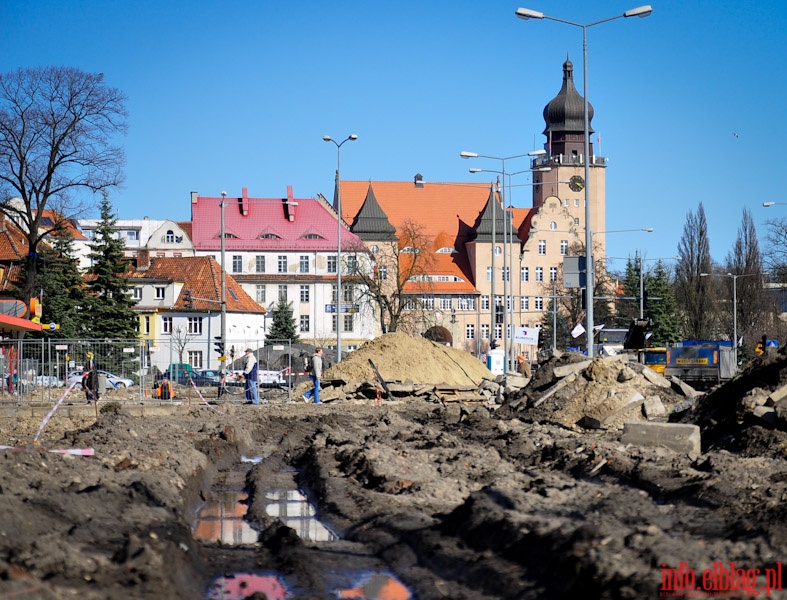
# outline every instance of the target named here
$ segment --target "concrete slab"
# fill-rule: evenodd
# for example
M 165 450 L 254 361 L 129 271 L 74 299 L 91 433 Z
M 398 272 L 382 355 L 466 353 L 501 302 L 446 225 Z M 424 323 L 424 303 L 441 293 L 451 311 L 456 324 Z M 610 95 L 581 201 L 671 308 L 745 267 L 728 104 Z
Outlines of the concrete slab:
M 676 452 L 686 454 L 693 458 L 701 455 L 701 436 L 699 426 L 687 424 L 651 422 L 645 421 L 631 421 L 625 423 L 621 442 L 640 446 L 659 447 L 666 447 Z

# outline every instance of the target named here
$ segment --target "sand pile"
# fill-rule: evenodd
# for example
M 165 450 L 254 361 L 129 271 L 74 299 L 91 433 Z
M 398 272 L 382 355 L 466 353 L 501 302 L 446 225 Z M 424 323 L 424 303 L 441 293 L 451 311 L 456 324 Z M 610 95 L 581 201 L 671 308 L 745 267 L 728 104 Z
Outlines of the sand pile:
M 421 337 L 412 337 L 404 333 L 394 332 L 376 338 L 350 354 L 339 363 L 326 371 L 324 379 L 365 380 L 375 380 L 376 376 L 369 362 L 370 358 L 386 382 L 410 382 L 418 384 L 428 384 L 454 386 L 476 386 L 486 379 L 496 378 L 479 359 L 469 353 L 433 342 Z

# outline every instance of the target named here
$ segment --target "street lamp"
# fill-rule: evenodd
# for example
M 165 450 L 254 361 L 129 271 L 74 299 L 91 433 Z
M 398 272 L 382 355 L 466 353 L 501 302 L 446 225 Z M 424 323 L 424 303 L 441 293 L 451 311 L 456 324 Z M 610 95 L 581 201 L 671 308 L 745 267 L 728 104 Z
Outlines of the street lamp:
M 775 205 L 787 205 L 787 202 L 786 202 L 767 201 L 762 203 L 763 208 L 764 207 L 769 207 Z
M 343 144 L 348 141 L 354 141 L 358 139 L 357 134 L 351 134 L 341 142 L 337 142 L 327 135 L 323 136 L 323 141 L 335 143 L 337 150 L 337 165 L 335 183 L 335 209 L 337 213 L 337 292 L 336 315 L 337 343 L 337 362 L 341 361 L 342 357 L 341 335 L 342 323 L 342 295 L 341 264 L 341 254 L 342 250 L 341 245 L 342 216 L 340 182 L 340 151 Z
M 505 157 L 501 157 L 486 155 L 465 151 L 460 152 L 460 157 L 464 159 L 475 158 L 485 158 L 501 161 L 501 171 L 472 168 L 468 170 L 472 173 L 485 172 L 497 173 L 502 175 L 502 185 L 498 184 L 500 191 L 503 210 L 503 247 L 506 248 L 509 242 L 507 238 L 509 231 L 509 221 L 507 215 L 505 195 L 506 161 L 517 158 L 542 156 L 546 154 L 546 150 L 540 149 L 526 153 Z M 508 362 L 508 338 L 509 316 L 508 304 L 511 288 L 511 275 L 512 267 L 510 259 L 503 250 L 503 273 L 508 275 L 503 278 L 503 363 L 507 369 L 511 367 Z M 496 300 L 494 292 L 495 267 L 495 222 L 496 218 L 493 204 L 492 245 L 492 275 L 491 280 L 492 327 L 494 332 L 495 304 Z M 552 167 L 543 167 L 534 171 L 550 171 Z
M 704 277 L 728 277 L 732 279 L 733 285 L 733 351 L 734 367 L 737 372 L 738 358 L 737 350 L 738 344 L 737 315 L 737 280 L 742 277 L 757 276 L 761 276 L 763 273 L 753 273 L 735 274 L 731 273 L 721 274 L 715 274 L 702 272 L 699 276 Z
M 626 11 L 622 14 L 586 24 L 582 24 L 566 20 L 548 16 L 541 12 L 525 8 L 518 8 L 515 12 L 517 17 L 524 20 L 532 19 L 547 19 L 581 28 L 583 33 L 583 102 L 584 124 L 584 164 L 585 198 L 586 257 L 586 272 L 587 276 L 586 301 L 587 329 L 589 333 L 588 357 L 593 358 L 592 332 L 594 328 L 593 315 L 592 288 L 592 269 L 587 266 L 593 264 L 590 197 L 589 142 L 588 70 L 587 65 L 587 29 L 596 25 L 623 17 L 627 18 L 636 16 L 642 18 L 652 14 L 652 8 L 649 4 Z
M 221 192 L 222 199 L 220 205 L 220 221 L 221 241 L 220 245 L 221 279 L 221 336 L 222 352 L 219 358 L 220 366 L 220 374 L 224 375 L 226 368 L 226 287 L 225 260 L 225 201 L 227 194 L 226 190 Z

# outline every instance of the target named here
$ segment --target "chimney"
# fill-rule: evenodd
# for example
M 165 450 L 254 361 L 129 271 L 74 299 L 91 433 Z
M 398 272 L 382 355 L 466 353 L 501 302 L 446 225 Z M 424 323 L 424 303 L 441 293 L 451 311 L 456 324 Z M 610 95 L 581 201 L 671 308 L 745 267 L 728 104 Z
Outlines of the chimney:
M 138 249 L 136 255 L 136 265 L 137 269 L 141 271 L 145 271 L 149 269 L 150 265 L 150 253 L 148 249 Z
M 193 191 L 192 193 L 191 191 L 191 202 L 192 204 L 196 204 L 198 199 L 198 192 Z
M 287 198 L 285 204 L 285 214 L 289 222 L 294 222 L 296 217 L 296 210 L 298 203 L 294 200 L 293 189 L 292 185 L 287 185 Z
M 424 186 L 423 176 L 419 173 L 415 175 L 414 180 L 414 184 L 416 188 L 423 188 Z
M 240 206 L 240 211 L 243 216 L 248 216 L 249 208 L 249 201 L 247 189 L 246 187 L 242 187 L 242 196 Z

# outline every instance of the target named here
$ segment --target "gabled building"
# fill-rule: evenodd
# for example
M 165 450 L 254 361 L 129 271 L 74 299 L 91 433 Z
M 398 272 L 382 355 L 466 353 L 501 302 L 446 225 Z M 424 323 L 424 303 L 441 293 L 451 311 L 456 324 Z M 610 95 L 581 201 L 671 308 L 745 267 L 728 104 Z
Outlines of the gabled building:
M 349 311 L 337 314 L 337 267 L 339 232 L 336 214 L 326 202 L 312 198 L 294 198 L 292 187 L 288 185 L 286 198 L 253 198 L 244 187 L 240 198 L 204 197 L 195 192 L 191 194 L 192 222 L 192 239 L 197 256 L 209 256 L 221 263 L 221 224 L 224 223 L 224 248 L 225 270 L 259 305 L 271 313 L 280 299 L 291 304 L 301 340 L 329 347 L 336 345 L 337 326 L 342 326 L 342 350 L 351 350 L 379 333 L 374 314 L 368 307 L 358 302 L 359 294 L 353 285 L 342 285 L 342 303 Z M 342 222 L 341 240 L 342 250 L 349 253 L 363 244 Z
M 163 371 L 171 363 L 186 362 L 195 368 L 219 368 L 219 354 L 215 350 L 216 338 L 221 336 L 221 272 L 219 264 L 209 256 L 187 257 L 150 257 L 146 250 L 138 250 L 135 267 L 127 272 L 132 294 L 137 301 L 135 309 L 139 316 L 140 337 L 149 343 L 151 366 Z M 226 298 L 227 354 L 241 356 L 246 346 L 255 349 L 265 344 L 265 309 L 247 295 L 241 286 L 231 276 L 225 278 Z

